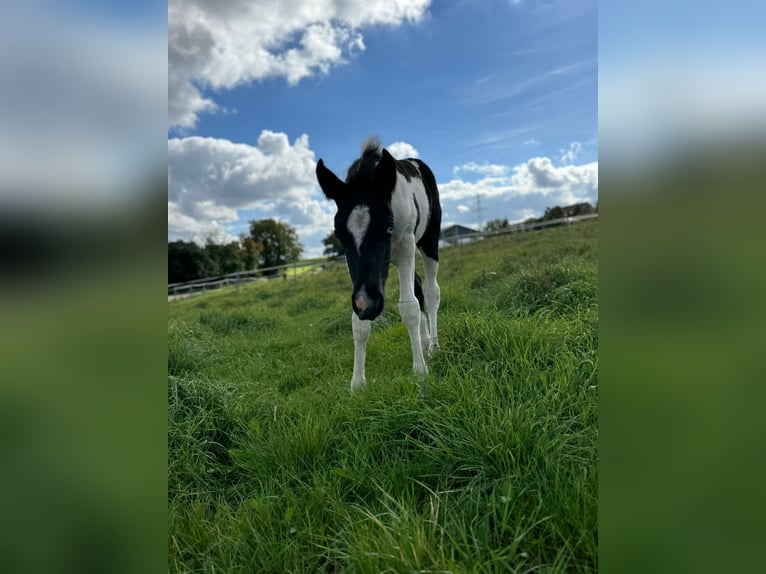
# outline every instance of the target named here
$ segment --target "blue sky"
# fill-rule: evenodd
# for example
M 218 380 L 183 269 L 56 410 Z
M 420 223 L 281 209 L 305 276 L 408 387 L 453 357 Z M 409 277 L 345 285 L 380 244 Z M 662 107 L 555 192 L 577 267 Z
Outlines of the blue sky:
M 365 137 L 376 134 L 395 156 L 418 155 L 433 168 L 442 196 L 444 221 L 477 227 L 476 196 L 481 196 L 482 220 L 506 217 L 512 222 L 543 213 L 544 207 L 598 199 L 598 123 L 597 2 L 506 0 L 464 2 L 416 0 L 275 1 L 218 3 L 212 0 L 169 1 L 168 237 L 203 241 L 208 235 L 223 241 L 246 230 L 249 219 L 274 216 L 296 226 L 308 256 L 321 255 L 321 239 L 331 231 L 334 204 L 324 199 L 312 173 L 319 157 L 342 178 Z

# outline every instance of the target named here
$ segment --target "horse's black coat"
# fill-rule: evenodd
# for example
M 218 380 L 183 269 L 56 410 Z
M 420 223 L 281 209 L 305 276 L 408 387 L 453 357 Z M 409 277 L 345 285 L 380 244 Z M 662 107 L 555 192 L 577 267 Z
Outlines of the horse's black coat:
M 396 160 L 396 166 L 397 172 L 401 173 L 409 183 L 413 178 L 421 178 L 420 174 L 415 166 L 410 162 L 415 161 L 412 159 L 407 159 L 403 160 Z
M 426 192 L 429 203 L 429 220 L 424 234 L 416 245 L 422 249 L 423 253 L 435 261 L 438 261 L 438 246 L 441 227 L 441 209 L 437 184 L 434 176 L 431 170 L 425 163 L 418 159 L 412 160 L 417 163 Z

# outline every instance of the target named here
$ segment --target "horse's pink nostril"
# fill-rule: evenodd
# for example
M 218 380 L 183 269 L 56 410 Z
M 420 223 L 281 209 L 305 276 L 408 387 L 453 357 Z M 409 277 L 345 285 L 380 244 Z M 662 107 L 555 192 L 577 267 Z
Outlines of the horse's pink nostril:
M 363 310 L 367 309 L 368 305 L 366 300 L 364 299 L 366 298 L 359 296 L 355 301 L 356 307 L 360 310 L 364 311 Z

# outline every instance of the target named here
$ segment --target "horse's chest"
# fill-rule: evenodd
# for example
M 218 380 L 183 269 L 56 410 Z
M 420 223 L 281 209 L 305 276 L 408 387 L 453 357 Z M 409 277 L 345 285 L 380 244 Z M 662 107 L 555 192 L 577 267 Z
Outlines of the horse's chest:
M 392 203 L 395 233 L 392 239 L 392 250 L 395 243 L 405 243 L 413 238 L 417 241 L 421 238 L 427 226 L 429 215 L 429 208 L 428 199 L 422 182 L 417 178 L 409 182 L 404 181 L 401 177 L 393 196 Z

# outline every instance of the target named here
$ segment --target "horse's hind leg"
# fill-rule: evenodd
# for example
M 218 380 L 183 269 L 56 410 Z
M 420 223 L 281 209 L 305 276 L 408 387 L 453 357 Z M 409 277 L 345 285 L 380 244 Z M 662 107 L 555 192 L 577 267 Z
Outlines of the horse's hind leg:
M 415 295 L 417 299 L 420 309 L 420 340 L 422 349 L 424 354 L 428 352 L 429 340 L 429 334 L 427 318 L 425 311 L 425 303 L 423 290 L 421 280 L 417 273 L 415 273 L 414 278 Z
M 425 274 L 424 289 L 425 306 L 428 315 L 429 325 L 429 354 L 432 354 L 439 349 L 438 333 L 437 326 L 437 319 L 440 302 L 440 289 L 436 279 L 438 268 L 438 261 L 427 256 L 421 251 L 423 257 Z

